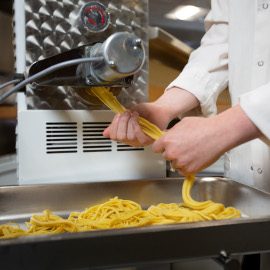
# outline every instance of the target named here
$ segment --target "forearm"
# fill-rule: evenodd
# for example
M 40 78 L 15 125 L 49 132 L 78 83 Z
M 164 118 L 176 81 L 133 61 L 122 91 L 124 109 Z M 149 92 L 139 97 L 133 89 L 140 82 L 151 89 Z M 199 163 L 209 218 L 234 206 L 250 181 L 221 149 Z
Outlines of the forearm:
M 171 129 L 160 139 L 153 144 L 153 152 L 162 153 L 165 159 L 172 161 L 173 167 L 179 170 L 182 174 L 187 175 L 194 174 L 209 166 L 219 158 L 223 154 L 227 151 L 239 145 L 256 138 L 260 137 L 261 133 L 253 123 L 247 116 L 239 105 L 238 105 L 220 114 L 209 118 L 199 117 L 187 117 L 177 124 Z
M 169 121 L 199 106 L 199 102 L 197 98 L 194 95 L 187 91 L 179 88 L 172 88 L 164 93 L 159 99 L 154 102 L 154 105 L 163 108 L 164 113 L 166 113 L 168 120 Z
M 220 0 L 212 1 L 211 10 L 207 16 L 205 21 L 206 25 L 206 33 L 201 41 L 201 45 L 197 50 L 193 51 L 187 64 L 178 77 L 172 82 L 170 84 L 167 89 L 171 89 L 175 87 L 187 90 L 199 100 L 202 114 L 205 116 L 215 115 L 217 113 L 216 102 L 217 96 L 228 86 L 228 46 L 229 26 L 228 22 L 229 14 L 229 1 Z
M 241 107 L 237 105 L 214 117 L 212 119 L 213 122 L 212 125 L 216 131 L 216 136 L 221 138 L 219 147 L 221 147 L 221 152 L 225 152 L 239 145 L 262 136 L 261 132 L 245 113 Z M 211 121 L 211 117 L 209 120 Z

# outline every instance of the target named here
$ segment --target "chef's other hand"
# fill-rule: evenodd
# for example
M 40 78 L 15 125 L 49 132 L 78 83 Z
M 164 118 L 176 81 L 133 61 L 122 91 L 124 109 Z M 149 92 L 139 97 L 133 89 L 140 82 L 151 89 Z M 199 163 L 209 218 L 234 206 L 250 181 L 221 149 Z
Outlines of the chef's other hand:
M 182 175 L 188 175 L 196 173 L 209 165 L 218 159 L 222 152 L 219 146 L 219 142 L 220 138 L 211 118 L 191 117 L 187 117 L 177 124 L 171 129 L 160 139 L 153 144 L 153 151 L 157 153 L 161 153 L 165 159 L 171 161 L 173 168 L 178 170 Z
M 189 117 L 185 118 L 171 129 L 160 139 L 153 144 L 153 151 L 159 153 L 163 153 L 164 158 L 171 161 L 174 168 L 178 170 L 181 174 L 186 175 L 194 174 L 207 167 L 217 160 L 219 157 L 227 151 L 241 144 L 253 139 L 258 138 L 263 135 L 247 116 L 239 105 L 238 105 L 216 116 L 208 118 L 196 117 Z

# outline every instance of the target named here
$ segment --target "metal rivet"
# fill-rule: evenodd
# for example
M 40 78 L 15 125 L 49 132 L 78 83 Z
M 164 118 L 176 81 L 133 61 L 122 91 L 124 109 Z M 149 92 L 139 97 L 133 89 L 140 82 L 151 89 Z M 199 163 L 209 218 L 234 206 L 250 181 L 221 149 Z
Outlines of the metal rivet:
M 269 5 L 268 3 L 263 3 L 262 7 L 264 8 L 262 9 L 268 9 Z
M 264 61 L 258 61 L 258 66 L 261 67 L 264 65 Z
M 139 47 L 143 46 L 142 45 L 142 40 L 138 38 L 135 40 L 135 45 Z
M 262 174 L 263 170 L 260 168 L 258 168 L 257 171 L 258 174 Z
M 87 85 L 92 85 L 93 83 L 93 81 L 89 78 L 87 76 L 86 81 Z
M 110 62 L 109 60 L 109 65 L 111 68 L 115 68 L 116 67 L 116 63 L 112 60 Z

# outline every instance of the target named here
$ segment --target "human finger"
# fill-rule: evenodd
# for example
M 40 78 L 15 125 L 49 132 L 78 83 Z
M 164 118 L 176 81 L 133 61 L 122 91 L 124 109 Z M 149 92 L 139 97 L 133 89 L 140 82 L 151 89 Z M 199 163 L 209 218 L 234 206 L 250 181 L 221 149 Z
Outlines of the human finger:
M 152 146 L 152 148 L 153 152 L 158 153 L 163 153 L 165 151 L 165 147 L 164 143 L 163 138 L 159 138 L 161 139 L 155 141 Z
M 126 139 L 125 143 L 135 147 L 141 146 L 141 144 L 137 139 L 135 133 L 135 131 L 133 127 L 133 122 L 131 119 L 128 123 L 127 132 L 127 141 Z
M 128 123 L 130 120 L 131 116 L 130 112 L 126 111 L 126 112 L 120 115 L 118 122 L 118 126 L 117 131 L 116 138 L 118 141 L 122 141 L 127 140 L 128 124 Z
M 128 121 L 127 134 L 127 140 L 131 142 L 135 142 L 136 140 L 135 130 L 134 130 L 133 126 L 132 115 L 129 122 Z
M 110 139 L 112 140 L 116 140 L 117 138 L 117 132 L 120 116 L 120 114 L 117 114 L 114 118 L 110 126 L 109 125 L 110 135 Z
M 182 173 L 180 174 L 182 175 L 186 175 L 190 174 L 189 169 L 189 165 L 179 161 L 178 159 L 175 159 L 171 161 L 171 166 L 176 170 Z
M 107 138 L 110 138 L 110 126 L 109 126 L 103 130 L 103 136 Z
M 137 114 L 133 114 L 132 119 L 131 117 L 132 124 L 134 131 L 135 136 L 137 141 L 142 145 L 147 145 L 151 143 L 152 142 L 151 138 L 146 135 L 145 135 L 140 126 L 138 122 L 138 116 Z

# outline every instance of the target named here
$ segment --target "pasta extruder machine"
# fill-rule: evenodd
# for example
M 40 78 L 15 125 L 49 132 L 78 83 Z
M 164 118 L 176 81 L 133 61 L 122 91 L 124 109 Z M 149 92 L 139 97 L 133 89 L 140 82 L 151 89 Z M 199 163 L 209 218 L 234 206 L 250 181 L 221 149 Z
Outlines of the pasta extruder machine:
M 53 72 L 44 74 L 26 87 L 26 93 L 18 94 L 18 126 L 17 130 L 18 138 L 18 176 L 20 184 L 98 181 L 165 177 L 166 165 L 160 156 L 154 154 L 147 148 L 136 148 L 120 143 L 112 142 L 102 136 L 102 131 L 108 126 L 114 115 L 102 106 L 94 97 L 87 94 L 87 88 L 104 86 L 109 87 L 124 105 L 128 107 L 147 100 L 148 72 L 148 0 L 102 0 L 98 1 L 80 0 L 15 0 L 14 7 L 14 13 L 16 56 L 16 68 L 18 73 L 27 73 L 29 78 L 39 75 L 47 69 L 68 61 L 93 58 L 101 60 L 62 67 Z

